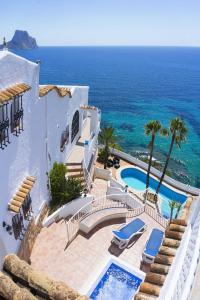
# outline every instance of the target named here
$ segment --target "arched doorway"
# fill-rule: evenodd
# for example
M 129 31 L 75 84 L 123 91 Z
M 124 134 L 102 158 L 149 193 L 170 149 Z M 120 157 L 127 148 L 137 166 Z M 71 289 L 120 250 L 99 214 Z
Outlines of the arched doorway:
M 77 110 L 74 115 L 72 121 L 72 126 L 71 137 L 71 141 L 72 143 L 78 133 L 79 131 L 79 111 Z

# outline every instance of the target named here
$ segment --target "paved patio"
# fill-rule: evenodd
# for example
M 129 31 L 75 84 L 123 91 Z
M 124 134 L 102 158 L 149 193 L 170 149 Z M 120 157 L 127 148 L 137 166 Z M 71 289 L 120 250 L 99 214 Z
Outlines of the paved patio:
M 137 268 L 141 268 L 141 256 L 148 237 L 153 227 L 162 229 L 162 227 L 154 221 L 151 217 L 144 213 L 140 217 L 147 225 L 147 230 L 144 234 L 134 241 L 133 245 L 121 252 L 116 246 L 111 245 L 112 236 L 112 230 L 116 229 L 124 220 L 117 220 L 105 223 L 94 230 L 92 234 L 85 236 L 79 233 L 71 244 L 66 249 L 66 243 L 67 239 L 66 226 L 64 220 L 53 224 L 48 228 L 43 228 L 37 239 L 32 252 L 31 259 L 31 264 L 36 268 L 47 273 L 51 277 L 56 280 L 60 280 L 68 284 L 68 285 L 81 292 L 84 290 L 84 286 L 88 285 L 93 280 L 96 273 L 100 270 L 102 265 L 111 255 L 115 256 Z
M 102 197 L 106 195 L 106 194 L 107 189 L 108 181 L 101 179 L 95 178 L 95 180 L 93 182 L 93 186 L 90 192 L 93 196 L 94 194 L 95 199 L 99 199 L 97 198 Z

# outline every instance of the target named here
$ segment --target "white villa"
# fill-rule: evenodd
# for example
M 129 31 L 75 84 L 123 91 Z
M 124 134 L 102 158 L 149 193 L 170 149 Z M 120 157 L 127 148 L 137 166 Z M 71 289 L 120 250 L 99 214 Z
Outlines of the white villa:
M 88 105 L 88 86 L 39 85 L 40 63 L 33 63 L 4 49 L 0 53 L 0 224 L 0 299 L 56 299 L 65 299 L 78 300 L 94 299 L 111 300 L 104 298 L 90 298 L 110 263 L 114 261 L 125 270 L 138 276 L 141 282 L 132 299 L 143 300 L 161 299 L 166 300 L 200 299 L 199 284 L 200 271 L 199 266 L 200 244 L 200 206 L 199 189 L 185 185 L 165 175 L 164 184 L 166 188 L 185 197 L 180 214 L 170 224 L 161 211 L 163 198 L 159 197 L 156 203 L 150 197 L 144 202 L 144 191 L 139 191 L 133 188 L 125 188 L 125 183 L 120 175 L 123 170 L 132 169 L 145 173 L 148 166 L 143 162 L 123 152 L 112 149 L 112 154 L 120 160 L 120 168 L 104 169 L 101 163 L 97 162 L 98 144 L 97 140 L 100 129 L 101 114 L 99 108 Z M 69 173 L 83 180 L 87 188 L 81 197 L 63 206 L 48 216 L 48 205 L 51 198 L 48 177 L 54 162 L 61 162 L 66 164 Z M 113 242 L 113 232 L 121 233 L 124 225 L 137 219 L 145 225 L 137 237 L 133 236 L 123 244 L 119 238 Z M 144 261 L 144 250 L 154 229 L 163 232 L 163 238 L 151 263 Z M 152 167 L 151 176 L 156 180 L 162 174 Z M 117 300 L 129 299 L 122 295 L 119 289 Z
M 26 228 L 29 217 L 33 214 L 36 218 L 40 213 L 45 203 L 49 200 L 48 181 L 48 177 L 49 171 L 55 161 L 64 163 L 68 161 L 81 163 L 83 159 L 83 155 L 87 153 L 87 166 L 91 164 L 91 160 L 94 156 L 96 142 L 99 130 L 100 117 L 100 113 L 97 108 L 88 106 L 88 86 L 57 86 L 53 85 L 39 86 L 39 75 L 40 65 L 29 61 L 5 50 L 0 52 L 0 68 L 1 72 L 0 81 L 0 174 L 1 181 L 0 194 L 0 224 L 5 223 L 0 228 L 0 241 L 1 249 L 0 253 L 1 261 L 3 256 L 7 253 L 18 251 L 21 239 L 23 235 L 23 224 Z M 22 213 L 23 223 L 16 217 L 20 212 Z M 80 140 L 81 137 L 88 141 L 87 146 Z M 78 155 L 74 154 L 78 147 Z M 80 146 L 75 145 L 79 141 Z

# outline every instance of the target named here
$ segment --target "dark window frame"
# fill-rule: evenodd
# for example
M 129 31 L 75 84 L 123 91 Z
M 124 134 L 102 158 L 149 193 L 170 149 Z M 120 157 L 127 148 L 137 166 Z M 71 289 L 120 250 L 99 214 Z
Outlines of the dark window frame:
M 22 240 L 24 236 L 25 232 L 25 228 L 23 222 L 23 217 L 20 211 L 19 213 L 13 216 L 12 219 L 12 225 L 14 236 L 16 240 L 18 239 Z
M 12 133 L 17 136 L 24 130 L 23 127 L 23 113 L 24 115 L 23 106 L 23 95 L 21 94 L 19 95 L 18 95 L 13 98 L 13 102 L 11 104 L 10 116 L 10 121 L 11 133 Z
M 79 111 L 77 110 L 74 114 L 72 121 L 71 136 L 71 143 L 73 142 L 79 131 Z
M 0 105 L 0 148 L 3 149 L 5 149 L 3 148 L 8 146 L 6 145 L 10 143 L 9 138 L 9 126 L 8 109 L 8 103 Z
M 69 142 L 69 125 L 67 125 L 66 129 L 62 132 L 61 136 L 60 145 L 60 151 L 63 152 L 65 147 L 65 144 L 66 146 Z
M 22 209 L 24 217 L 24 219 L 29 221 L 31 220 L 33 211 L 32 210 L 32 200 L 30 194 L 31 193 L 28 193 L 25 200 L 24 201 L 22 205 Z

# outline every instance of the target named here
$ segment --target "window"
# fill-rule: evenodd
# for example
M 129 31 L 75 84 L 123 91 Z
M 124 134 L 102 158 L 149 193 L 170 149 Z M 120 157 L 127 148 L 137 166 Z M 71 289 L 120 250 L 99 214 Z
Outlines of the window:
M 22 209 L 24 217 L 24 219 L 29 221 L 31 220 L 33 211 L 32 210 L 32 200 L 29 192 L 28 194 L 22 205 Z
M 68 144 L 69 140 L 69 124 L 63 132 L 62 132 L 61 136 L 60 147 L 60 151 L 63 152 L 66 144 Z
M 23 129 L 23 112 L 22 99 L 22 95 L 17 95 L 19 96 L 15 96 L 11 105 L 11 113 L 10 111 L 11 117 L 11 132 L 17 135 L 15 136 L 18 136 Z
M 5 145 L 6 147 L 9 142 L 9 133 L 8 129 L 9 127 L 8 110 L 8 104 L 2 104 L 4 105 L 0 105 L 0 148 L 3 150 Z
M 18 239 L 22 240 L 24 236 L 25 230 L 23 222 L 23 215 L 22 217 L 21 213 L 20 213 L 16 214 L 16 215 L 12 217 L 12 226 L 14 234 L 14 236 L 16 240 Z
M 71 137 L 71 141 L 72 143 L 78 133 L 79 131 L 79 113 L 80 112 L 76 111 L 73 117 L 72 124 L 72 130 Z

